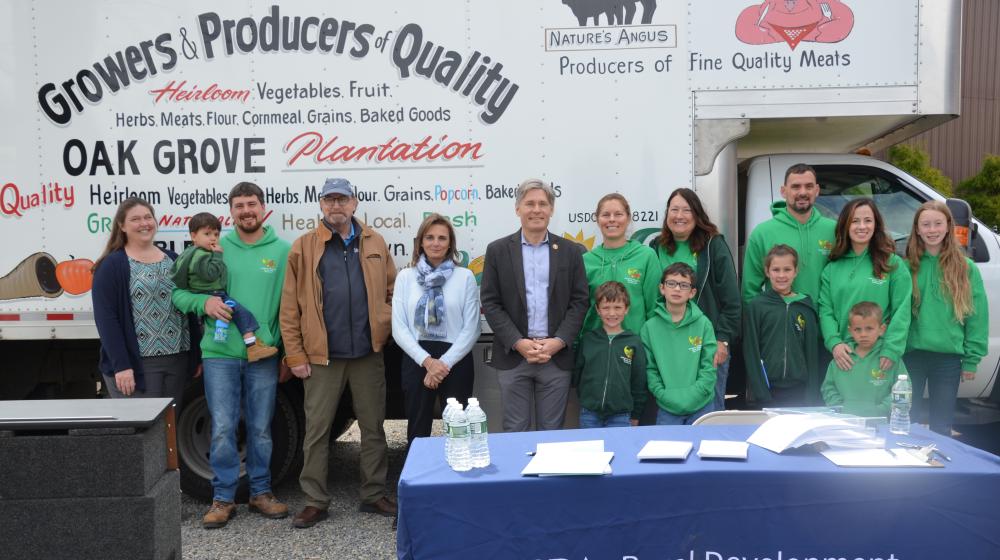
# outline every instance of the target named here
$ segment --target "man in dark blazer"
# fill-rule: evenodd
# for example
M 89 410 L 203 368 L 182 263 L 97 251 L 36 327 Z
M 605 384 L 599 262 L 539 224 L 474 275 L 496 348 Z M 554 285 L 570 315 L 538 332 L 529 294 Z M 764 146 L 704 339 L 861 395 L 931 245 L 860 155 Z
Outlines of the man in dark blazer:
M 555 194 L 551 186 L 539 180 L 529 179 L 518 186 L 515 209 L 522 226 L 519 231 L 494 241 L 487 248 L 481 284 L 481 301 L 485 316 L 494 333 L 492 364 L 497 369 L 504 411 L 503 426 L 505 431 L 526 431 L 530 422 L 530 402 L 534 395 L 536 426 L 539 430 L 559 429 L 563 423 L 574 359 L 571 346 L 579 332 L 589 304 L 589 291 L 582 256 L 585 250 L 581 245 L 555 235 L 547 230 L 554 208 Z

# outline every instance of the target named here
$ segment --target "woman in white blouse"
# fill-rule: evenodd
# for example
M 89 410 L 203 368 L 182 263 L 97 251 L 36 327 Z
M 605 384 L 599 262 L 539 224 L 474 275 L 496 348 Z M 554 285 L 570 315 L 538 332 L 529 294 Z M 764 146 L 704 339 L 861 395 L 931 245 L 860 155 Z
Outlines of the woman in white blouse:
M 430 436 L 435 400 L 440 397 L 443 405 L 447 398 L 454 397 L 464 404 L 472 394 L 474 381 L 474 366 L 470 352 L 480 333 L 480 315 L 479 290 L 472 271 L 456 265 L 457 250 L 454 228 L 447 218 L 435 213 L 428 216 L 419 227 L 414 243 L 413 259 L 410 267 L 402 270 L 396 278 L 392 304 L 392 337 L 404 352 L 401 368 L 402 385 L 406 415 L 408 420 L 408 444 L 416 437 Z

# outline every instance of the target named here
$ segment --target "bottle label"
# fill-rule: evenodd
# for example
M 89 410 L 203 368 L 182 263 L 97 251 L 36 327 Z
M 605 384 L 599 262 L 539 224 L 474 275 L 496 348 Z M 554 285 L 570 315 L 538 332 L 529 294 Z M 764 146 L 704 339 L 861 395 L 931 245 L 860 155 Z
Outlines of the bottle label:
M 464 426 L 450 425 L 448 428 L 451 437 L 468 437 L 469 433 L 469 426 Z
M 909 404 L 911 401 L 911 393 L 907 392 L 892 392 L 892 400 L 893 404 Z
M 488 426 L 487 421 L 478 422 L 470 423 L 470 429 L 471 433 L 475 435 L 484 434 L 488 434 Z

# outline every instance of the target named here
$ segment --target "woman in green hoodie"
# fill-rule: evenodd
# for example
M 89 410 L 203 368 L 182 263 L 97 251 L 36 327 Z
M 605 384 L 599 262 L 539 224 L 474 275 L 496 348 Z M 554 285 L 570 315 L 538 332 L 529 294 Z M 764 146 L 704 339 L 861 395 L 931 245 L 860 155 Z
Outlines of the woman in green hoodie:
M 931 201 L 922 205 L 915 214 L 906 254 L 913 280 L 913 313 L 904 360 L 913 380 L 915 415 L 919 417 L 924 412 L 923 397 L 925 382 L 929 393 L 929 427 L 936 432 L 950 437 L 958 388 L 961 381 L 974 379 L 977 366 L 988 350 L 989 312 L 983 281 L 976 265 L 962 253 L 954 234 L 954 220 L 948 207 L 940 201 Z
M 695 286 L 697 290 L 694 302 L 714 326 L 714 333 L 718 343 L 713 359 L 713 364 L 717 369 L 716 391 L 713 401 L 715 410 L 725 410 L 725 392 L 730 360 L 730 345 L 734 344 L 739 334 L 741 319 L 741 292 L 732 255 L 728 245 L 715 224 L 711 222 L 697 194 L 689 188 L 678 188 L 668 197 L 662 231 L 654 243 L 662 271 L 675 262 L 682 262 L 692 267 L 696 274 Z
M 825 347 L 830 350 L 837 365 L 843 371 L 851 370 L 855 359 L 848 341 L 849 311 L 854 304 L 864 301 L 873 302 L 883 309 L 887 328 L 880 354 L 880 369 L 889 372 L 902 357 L 910 324 L 912 286 L 909 270 L 901 258 L 894 253 L 895 246 L 885 227 L 885 223 L 875 203 L 869 198 L 857 198 L 850 201 L 842 210 L 837 221 L 835 245 L 830 254 L 830 262 L 823 270 L 818 304 L 821 329 Z
M 581 333 L 585 333 L 601 326 L 602 322 L 596 311 L 595 293 L 598 287 L 609 281 L 621 282 L 629 293 L 630 305 L 622 327 L 636 334 L 645 322 L 656 310 L 659 295 L 658 284 L 661 270 L 654 251 L 638 242 L 626 239 L 627 231 L 631 221 L 631 210 L 628 202 L 620 193 L 610 193 L 599 199 L 596 212 L 596 219 L 602 235 L 602 244 L 585 253 L 583 258 L 590 291 L 591 306 L 585 318 Z

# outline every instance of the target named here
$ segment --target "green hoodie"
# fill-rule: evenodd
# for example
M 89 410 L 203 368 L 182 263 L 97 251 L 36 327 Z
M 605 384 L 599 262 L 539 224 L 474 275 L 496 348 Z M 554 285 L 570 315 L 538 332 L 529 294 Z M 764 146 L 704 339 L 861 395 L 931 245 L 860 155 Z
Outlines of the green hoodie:
M 643 326 L 640 333 L 647 359 L 647 379 L 650 391 L 660 408 L 677 416 L 687 416 L 702 409 L 714 398 L 717 374 L 713 362 L 717 344 L 712 324 L 693 302 L 688 301 L 686 313 L 679 323 L 675 324 L 664 306 L 657 308 L 656 313 Z
M 891 402 L 891 389 L 898 375 L 908 374 L 905 365 L 902 361 L 897 361 L 889 371 L 881 371 L 879 362 L 884 338 L 880 338 L 869 353 L 863 358 L 854 353 L 855 346 L 852 341 L 851 346 L 854 365 L 849 371 L 842 371 L 834 361 L 829 364 L 822 388 L 822 396 L 827 405 L 843 405 L 843 413 L 869 417 L 888 416 Z
M 225 290 L 228 274 L 222 253 L 208 250 L 192 245 L 186 249 L 175 262 L 171 272 L 175 285 L 179 288 L 198 293 L 210 293 Z
M 226 284 L 228 294 L 254 314 L 260 326 L 256 334 L 261 343 L 273 346 L 280 344 L 280 331 L 278 321 L 278 313 L 285 270 L 290 244 L 277 236 L 271 226 L 264 226 L 264 236 L 254 244 L 245 244 L 234 230 L 220 239 L 220 245 L 224 249 L 223 257 L 229 273 Z M 235 328 L 230 328 L 225 343 L 214 342 L 215 319 L 204 316 L 205 332 L 201 344 L 203 358 L 223 358 L 246 359 L 246 348 L 241 335 Z M 204 304 L 212 296 L 175 288 L 172 295 L 173 304 L 184 313 L 192 312 L 204 315 Z
M 912 286 L 909 268 L 899 256 L 893 253 L 888 262 L 890 270 L 883 278 L 874 278 L 870 256 L 866 248 L 859 256 L 849 249 L 839 260 L 830 262 L 823 271 L 818 305 L 821 329 L 823 334 L 825 347 L 832 352 L 836 345 L 849 340 L 849 312 L 852 306 L 860 302 L 869 301 L 877 304 L 883 309 L 883 323 L 888 324 L 880 355 L 898 363 L 905 349 L 911 320 L 911 306 Z
M 608 335 L 602 327 L 585 332 L 578 343 L 572 382 L 577 387 L 581 407 L 598 414 L 602 419 L 628 412 L 632 419 L 638 419 L 642 414 L 646 399 L 646 359 L 640 336 L 626 330 L 616 335 Z
M 647 318 L 651 316 L 657 307 L 658 289 L 661 271 L 655 254 L 650 248 L 630 239 L 624 246 L 614 249 L 607 249 L 601 245 L 584 254 L 583 258 L 590 292 L 591 305 L 583 323 L 582 332 L 585 333 L 601 326 L 601 320 L 596 312 L 595 291 L 602 284 L 609 281 L 620 281 L 627 289 L 631 302 L 628 313 L 623 322 L 623 328 L 637 333 Z
M 818 399 L 819 391 L 818 351 L 821 338 L 817 315 L 810 297 L 804 294 L 797 294 L 786 299 L 769 287 L 766 292 L 756 296 L 745 307 L 743 338 L 743 349 L 749 385 L 756 399 L 764 403 L 771 400 L 770 388 L 789 388 L 805 384 L 809 404 Z
M 972 298 L 972 314 L 965 318 L 964 325 L 954 318 L 954 309 L 951 298 L 942 289 L 942 279 L 938 256 L 925 253 L 921 258 L 916 280 L 920 296 L 920 305 L 910 325 L 907 349 L 962 355 L 962 371 L 975 371 L 980 361 L 988 352 L 989 322 L 988 304 L 979 268 L 967 258 L 968 272 Z
M 821 275 L 835 240 L 835 221 L 820 214 L 818 207 L 814 207 L 806 223 L 802 224 L 788 212 L 786 202 L 782 200 L 771 204 L 773 218 L 760 224 L 751 232 L 745 248 L 742 282 L 743 299 L 748 302 L 756 295 L 762 292 L 767 283 L 764 271 L 764 259 L 774 245 L 787 244 L 798 252 L 798 274 L 793 285 L 793 292 L 809 295 L 814 301 L 818 299 Z

